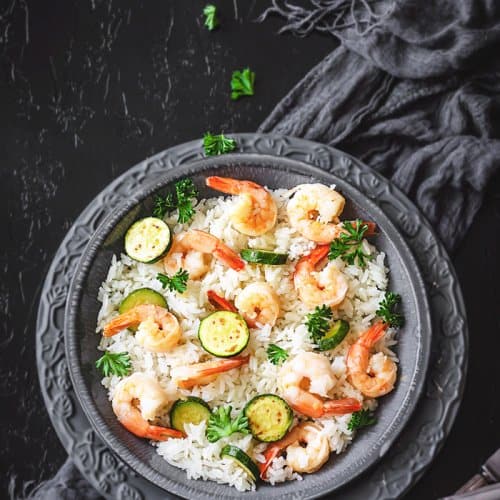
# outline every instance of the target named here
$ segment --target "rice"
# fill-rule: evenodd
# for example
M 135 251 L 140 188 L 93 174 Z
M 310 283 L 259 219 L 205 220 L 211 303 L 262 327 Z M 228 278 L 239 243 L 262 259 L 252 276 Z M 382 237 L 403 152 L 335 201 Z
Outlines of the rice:
M 220 197 L 202 200 L 197 204 L 195 216 L 188 227 L 206 231 L 221 239 L 237 252 L 244 248 L 259 248 L 289 254 L 289 263 L 279 266 L 248 265 L 238 273 L 212 258 L 211 270 L 200 280 L 189 280 L 186 293 L 180 294 L 162 289 L 155 275 L 163 270 L 161 264 L 141 264 L 124 255 L 113 257 L 107 276 L 99 291 L 98 298 L 102 305 L 97 320 L 97 332 L 101 333 L 104 325 L 117 314 L 119 303 L 136 288 L 148 287 L 163 293 L 171 311 L 178 317 L 185 342 L 166 354 L 148 352 L 135 341 L 134 334 L 126 330 L 112 337 L 102 338 L 100 349 L 115 352 L 129 352 L 134 372 L 143 372 L 155 377 L 173 400 L 181 396 L 193 395 L 202 398 L 213 408 L 230 403 L 235 417 L 252 397 L 262 393 L 280 393 L 279 368 L 268 361 L 266 350 L 269 343 L 274 343 L 287 350 L 291 356 L 315 349 L 303 320 L 310 311 L 298 298 L 291 278 L 296 260 L 316 246 L 289 227 L 286 212 L 287 190 L 272 191 L 278 207 L 278 220 L 274 230 L 259 237 L 248 237 L 234 230 L 229 222 L 233 199 Z M 275 326 L 252 329 L 248 350 L 252 355 L 248 364 L 239 369 L 237 378 L 234 372 L 221 373 L 213 383 L 188 390 L 177 390 L 170 378 L 171 369 L 202 361 L 207 357 L 196 338 L 200 322 L 211 310 L 205 294 L 211 289 L 231 300 L 248 284 L 263 281 L 272 286 L 280 297 L 282 312 Z M 347 264 L 338 258 L 335 262 L 348 279 L 349 286 L 346 298 L 334 315 L 349 321 L 350 331 L 345 340 L 335 349 L 324 354 L 330 357 L 332 369 L 338 381 L 330 396 L 335 397 L 352 397 L 362 400 L 364 408 L 375 409 L 376 402 L 365 397 L 347 381 L 345 357 L 349 347 L 371 323 L 388 284 L 388 270 L 384 264 L 385 255 L 364 241 L 365 251 L 373 256 L 364 268 Z M 241 448 L 257 461 L 262 461 L 265 444 L 259 443 L 249 435 L 234 434 L 215 443 L 208 442 L 205 435 L 205 422 L 188 426 L 186 439 L 172 439 L 154 444 L 159 454 L 169 463 L 186 471 L 189 478 L 210 480 L 231 485 L 241 491 L 254 489 L 254 485 L 243 470 L 233 460 L 220 458 L 221 449 L 229 443 Z M 353 433 L 348 429 L 349 415 L 318 419 L 334 453 L 342 453 L 353 439 Z M 286 458 L 280 456 L 272 463 L 267 476 L 270 483 L 302 479 L 287 465 Z M 377 347 L 381 352 L 398 361 L 391 348 L 395 343 L 393 330 L 389 330 Z M 108 389 L 110 400 L 120 377 L 104 377 L 102 383 Z M 176 222 L 176 213 L 165 219 L 175 234 L 188 228 Z

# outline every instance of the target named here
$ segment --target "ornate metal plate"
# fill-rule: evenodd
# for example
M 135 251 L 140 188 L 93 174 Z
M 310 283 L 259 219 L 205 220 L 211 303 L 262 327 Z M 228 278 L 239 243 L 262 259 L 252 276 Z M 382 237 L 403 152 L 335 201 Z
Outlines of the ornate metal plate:
M 427 223 L 408 199 L 386 180 L 353 158 L 326 146 L 298 139 L 256 134 L 237 135 L 240 152 L 264 154 L 300 160 L 332 172 L 375 201 L 404 236 L 418 261 L 427 287 L 433 325 L 432 357 L 424 394 L 411 421 L 383 459 L 359 480 L 350 483 L 338 493 L 353 498 L 397 498 L 412 485 L 430 462 L 450 429 L 460 402 L 465 376 L 466 363 L 467 331 L 464 307 L 456 277 L 448 257 Z M 65 447 L 89 481 L 106 496 L 117 498 L 165 498 L 165 491 L 137 475 L 110 452 L 93 432 L 75 397 L 68 375 L 64 353 L 63 336 L 64 308 L 71 278 L 77 262 L 92 234 L 105 217 L 127 196 L 139 190 L 153 176 L 203 157 L 200 140 L 169 149 L 134 167 L 110 184 L 82 213 L 66 236 L 54 259 L 45 282 L 38 316 L 37 343 L 38 365 L 41 387 L 54 426 Z

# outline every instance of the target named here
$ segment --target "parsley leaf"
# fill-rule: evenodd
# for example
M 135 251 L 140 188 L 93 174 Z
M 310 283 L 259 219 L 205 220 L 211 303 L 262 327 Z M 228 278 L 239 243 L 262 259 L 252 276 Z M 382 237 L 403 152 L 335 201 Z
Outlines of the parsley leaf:
M 366 265 L 365 259 L 370 260 L 372 256 L 363 252 L 362 248 L 363 238 L 368 229 L 368 225 L 364 223 L 359 218 L 354 221 L 347 221 L 343 223 L 344 230 L 339 237 L 333 240 L 330 245 L 330 250 L 328 256 L 330 260 L 340 257 L 345 261 L 352 265 L 357 262 L 360 267 L 365 267 Z
M 194 214 L 194 210 L 192 204 L 192 200 L 198 196 L 198 192 L 191 179 L 187 178 L 180 181 L 175 184 L 178 212 L 179 210 L 178 219 L 178 223 L 185 223 L 190 221 Z
M 236 100 L 243 96 L 250 96 L 254 95 L 254 91 L 255 73 L 248 68 L 241 70 L 237 70 L 232 73 L 231 84 L 231 99 Z
M 213 135 L 208 131 L 204 136 L 203 140 L 203 144 L 206 156 L 211 156 L 224 154 L 236 150 L 236 141 L 233 139 L 225 137 L 224 134 Z
M 389 326 L 394 327 L 401 327 L 404 325 L 405 321 L 404 315 L 396 312 L 394 310 L 401 301 L 401 295 L 391 292 L 386 292 L 384 299 L 380 302 L 379 307 L 375 313 L 382 318 Z
M 103 356 L 98 359 L 95 364 L 97 369 L 101 370 L 101 371 L 105 377 L 112 375 L 116 375 L 121 377 L 129 374 L 131 370 L 131 363 L 129 354 L 127 352 L 113 353 L 106 351 Z
M 361 410 L 352 414 L 351 418 L 347 426 L 350 431 L 367 426 L 375 424 L 377 420 L 369 410 Z
M 269 360 L 272 364 L 277 365 L 283 362 L 287 359 L 289 355 L 287 351 L 280 347 L 275 344 L 269 344 L 266 352 Z
M 207 4 L 204 8 L 203 11 L 204 16 L 205 14 L 205 20 L 204 25 L 211 31 L 216 28 L 219 24 L 219 21 L 217 17 L 217 7 L 211 4 Z
M 307 314 L 306 319 L 306 323 L 307 329 L 313 342 L 318 343 L 321 338 L 325 335 L 329 328 L 329 323 L 333 316 L 332 309 L 326 305 L 316 307 L 313 313 Z
M 176 205 L 172 194 L 168 193 L 166 196 L 156 195 L 154 201 L 153 216 L 158 218 L 163 219 L 168 212 L 176 208 Z
M 169 193 L 163 197 L 159 195 L 155 197 L 154 201 L 153 216 L 163 219 L 168 212 L 177 208 L 178 210 L 178 223 L 184 223 L 189 222 L 194 215 L 193 200 L 197 198 L 198 192 L 192 180 L 188 178 L 175 182 L 175 194 Z
M 220 407 L 214 410 L 209 418 L 206 431 L 206 436 L 209 442 L 213 443 L 224 437 L 226 437 L 236 432 L 240 432 L 247 435 L 249 432 L 247 417 L 242 413 L 233 420 L 230 415 L 232 408 L 230 405 L 225 407 Z
M 163 289 L 167 288 L 171 291 L 176 291 L 182 293 L 186 291 L 187 287 L 187 283 L 189 276 L 188 271 L 181 268 L 177 271 L 175 275 L 171 276 L 166 275 L 162 273 L 158 273 L 156 278 L 161 282 Z

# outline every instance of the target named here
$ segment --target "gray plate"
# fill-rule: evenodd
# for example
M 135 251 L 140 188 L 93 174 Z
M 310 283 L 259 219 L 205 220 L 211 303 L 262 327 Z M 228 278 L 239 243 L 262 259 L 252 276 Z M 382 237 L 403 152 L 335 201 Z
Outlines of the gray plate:
M 426 224 L 406 198 L 380 177 L 350 158 L 329 148 L 305 141 L 253 134 L 238 137 L 243 151 L 278 154 L 304 160 L 328 169 L 379 202 L 406 237 L 419 259 L 427 282 L 439 285 L 439 292 L 431 288 L 431 308 L 435 332 L 440 342 L 451 342 L 446 352 L 454 358 L 445 380 L 442 371 L 431 371 L 432 385 L 439 384 L 439 405 L 435 404 L 436 394 L 420 403 L 425 426 L 415 427 L 416 416 L 388 455 L 360 481 L 351 482 L 341 493 L 368 498 L 390 497 L 399 495 L 426 466 L 451 424 L 461 392 L 465 363 L 463 354 L 466 338 L 463 305 L 449 261 Z M 131 488 L 152 499 L 161 493 L 139 477 L 130 477 L 127 485 L 122 484 L 117 476 L 130 474 L 130 470 L 117 463 L 95 438 L 83 421 L 71 390 L 67 385 L 60 344 L 46 342 L 60 332 L 61 306 L 67 281 L 61 271 L 82 253 L 82 247 L 89 235 L 85 228 L 95 228 L 99 219 L 117 205 L 120 200 L 142 189 L 149 179 L 156 178 L 164 168 L 188 163 L 201 156 L 198 142 L 171 149 L 136 167 L 110 185 L 82 215 L 70 232 L 55 260 L 47 279 L 46 290 L 49 294 L 41 304 L 38 337 L 40 378 L 48 406 L 62 440 L 91 481 L 107 493 L 119 496 L 126 490 L 131 494 Z M 300 498 L 318 495 L 353 477 L 355 473 L 348 462 L 353 459 L 360 468 L 365 468 L 388 449 L 387 433 L 393 438 L 403 422 L 402 415 L 409 413 L 417 398 L 406 398 L 396 391 L 382 402 L 379 424 L 359 437 L 349 451 L 323 472 L 308 477 L 306 481 L 258 491 L 258 495 L 293 495 Z M 186 482 L 190 489 L 182 490 L 187 496 L 200 495 L 193 487 L 206 494 L 213 485 L 219 495 L 228 490 L 209 483 L 186 481 L 183 472 L 158 463 L 157 459 L 152 459 L 150 447 L 126 434 L 109 417 L 99 395 L 90 365 L 95 355 L 83 361 L 90 364 L 84 376 L 78 369 L 76 375 L 89 381 L 81 383 L 91 400 L 86 409 L 102 420 L 97 426 L 115 446 L 122 447 L 128 459 L 142 472 L 144 467 L 151 474 L 151 465 L 161 470 L 152 478 L 161 481 L 172 491 L 179 491 Z M 400 357 L 406 352 L 404 344 L 416 337 L 419 355 L 402 362 L 405 372 L 398 386 L 415 395 L 418 391 L 418 380 L 423 381 L 414 369 L 425 365 L 425 342 L 429 340 L 429 329 L 418 330 L 425 324 L 425 317 L 420 317 L 425 299 L 417 285 L 405 300 L 407 317 L 411 313 L 413 323 L 401 332 Z M 339 181 L 339 185 L 347 194 L 358 200 L 358 205 L 350 208 L 356 213 L 371 215 L 382 227 L 384 236 L 376 243 L 388 252 L 395 287 L 407 277 L 412 281 L 419 281 L 405 267 L 412 257 L 401 259 L 407 251 L 383 214 L 366 199 L 359 198 Z M 285 182 L 288 174 L 278 172 L 280 185 L 296 184 L 296 180 Z M 79 356 L 78 341 L 68 348 L 73 355 Z M 98 254 L 103 248 L 90 245 L 89 252 Z M 75 326 L 78 316 L 74 307 L 70 322 Z M 98 264 L 90 267 L 100 281 Z M 396 398 L 403 403 L 402 409 L 395 409 Z M 314 176 L 326 180 L 324 173 L 318 171 Z M 441 359 L 439 370 L 446 366 L 447 359 Z M 302 169 L 292 162 L 287 168 Z M 261 165 L 273 159 L 260 158 Z M 138 200 L 135 196 L 128 205 L 133 206 Z M 87 297 L 90 302 L 95 300 L 93 292 Z M 164 474 L 172 474 L 172 482 L 165 478 Z M 443 325 L 447 328 L 448 337 L 443 335 Z M 53 296 L 58 284 L 61 292 Z M 419 339 L 418 331 L 426 332 Z M 307 482 L 307 489 L 299 488 Z
M 232 487 L 211 482 L 188 480 L 184 471 L 170 465 L 156 454 L 156 450 L 146 440 L 138 438 L 127 431 L 118 423 L 107 397 L 107 392 L 100 383 L 101 375 L 95 368 L 100 338 L 95 332 L 97 315 L 101 305 L 97 300 L 98 290 L 105 279 L 113 255 L 119 255 L 123 250 L 124 234 L 134 221 L 152 213 L 153 196 L 173 182 L 186 177 L 192 178 L 202 198 L 214 195 L 203 183 L 208 175 L 217 175 L 248 179 L 271 188 L 290 188 L 302 183 L 317 182 L 336 185 L 347 201 L 344 217 L 375 221 L 380 233 L 374 239 L 377 247 L 387 255 L 387 264 L 391 271 L 391 288 L 398 291 L 404 298 L 404 312 L 408 319 L 405 326 L 399 333 L 398 356 L 400 360 L 399 380 L 394 391 L 382 400 L 377 415 L 379 423 L 358 435 L 346 454 L 331 458 L 328 464 L 315 474 L 305 475 L 303 481 L 283 483 L 275 486 L 264 483 L 254 492 L 243 494 L 249 499 L 264 495 L 268 498 L 285 498 L 293 494 L 303 498 L 332 492 L 355 478 L 383 456 L 406 423 L 415 406 L 423 386 L 430 349 L 431 330 L 429 309 L 422 279 L 409 249 L 393 225 L 378 207 L 357 190 L 338 177 L 296 160 L 252 154 L 222 156 L 195 161 L 183 167 L 151 179 L 153 183 L 148 187 L 140 187 L 102 223 L 91 239 L 76 269 L 67 300 L 65 331 L 66 356 L 69 362 L 70 373 L 77 396 L 92 425 L 112 450 L 138 472 L 151 481 L 166 490 L 188 498 L 235 498 L 243 496 Z

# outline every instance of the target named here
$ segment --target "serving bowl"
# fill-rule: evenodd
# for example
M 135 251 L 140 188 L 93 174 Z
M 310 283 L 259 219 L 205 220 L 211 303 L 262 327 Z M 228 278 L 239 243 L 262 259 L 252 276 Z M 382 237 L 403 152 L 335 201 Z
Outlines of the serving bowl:
M 92 237 L 77 266 L 68 294 L 65 318 L 65 345 L 70 375 L 78 398 L 91 424 L 111 449 L 138 473 L 165 490 L 185 498 L 314 498 L 334 491 L 357 478 L 385 454 L 410 418 L 422 389 L 430 353 L 431 328 L 429 308 L 423 282 L 415 260 L 403 238 L 380 208 L 359 191 L 336 176 L 299 161 L 271 156 L 247 154 L 233 154 L 199 160 L 151 179 L 147 184 L 137 186 L 136 192 L 128 198 L 110 215 L 104 220 Z M 341 455 L 331 457 L 329 462 L 318 472 L 304 476 L 303 481 L 292 481 L 273 486 L 261 482 L 255 491 L 242 493 L 227 485 L 188 479 L 184 471 L 170 465 L 158 455 L 150 443 L 131 434 L 119 424 L 111 408 L 106 389 L 100 383 L 101 376 L 95 368 L 100 338 L 95 332 L 97 315 L 100 307 L 97 297 L 98 290 L 107 273 L 113 255 L 119 255 L 123 250 L 123 237 L 130 224 L 140 217 L 151 214 L 154 195 L 179 179 L 190 176 L 199 189 L 201 198 L 215 195 L 203 183 L 208 175 L 218 175 L 252 180 L 270 188 L 290 188 L 300 183 L 317 182 L 336 185 L 346 198 L 347 204 L 343 215 L 347 218 L 359 218 L 376 222 L 379 232 L 373 240 L 378 249 L 386 253 L 386 263 L 390 269 L 390 289 L 399 292 L 403 298 L 406 325 L 398 333 L 399 378 L 394 391 L 379 400 L 377 412 L 377 424 L 358 433 L 351 446 Z

